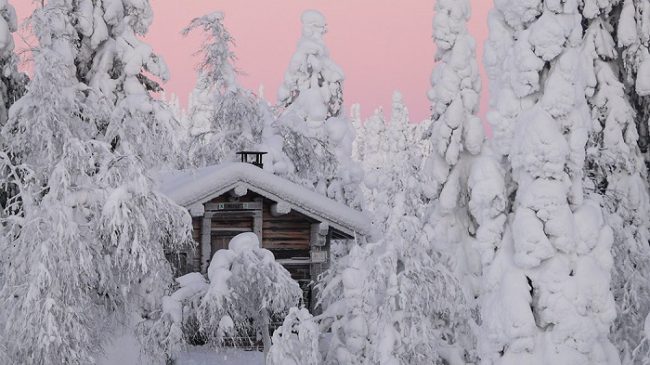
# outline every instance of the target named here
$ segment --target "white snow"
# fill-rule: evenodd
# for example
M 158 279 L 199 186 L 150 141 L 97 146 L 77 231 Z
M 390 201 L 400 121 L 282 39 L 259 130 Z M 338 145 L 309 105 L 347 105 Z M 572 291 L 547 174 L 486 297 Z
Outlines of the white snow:
M 438 361 L 453 365 L 650 365 L 650 204 L 647 159 L 650 82 L 650 0 L 494 0 L 484 58 L 490 82 L 490 110 L 487 115 L 495 138 L 487 141 L 478 112 L 482 91 L 475 41 L 468 32 L 471 0 L 436 0 L 433 24 L 437 53 L 430 83 L 431 119 L 412 125 L 403 96 L 395 91 L 389 123 L 381 107 L 364 124 L 358 104 L 352 108 L 350 121 L 343 114 L 344 71 L 331 58 L 325 39 L 329 27 L 325 15 L 310 9 L 301 14 L 302 32 L 278 92 L 278 108 L 238 84 L 231 40 L 220 11 L 193 20 L 185 32 L 198 28 L 207 33 L 198 81 L 186 114 L 175 99 L 155 98 L 170 71 L 143 39 L 154 18 L 149 0 L 47 0 L 33 15 L 31 29 L 38 40 L 30 85 L 19 71 L 13 35 L 19 28 L 15 10 L 7 0 L 0 0 L 0 200 L 10 196 L 9 208 L 0 213 L 0 322 L 0 363 L 150 365 L 144 353 L 163 361 L 176 357 L 176 365 L 368 365 L 428 365 Z M 277 203 L 273 213 L 299 212 L 321 222 L 323 233 L 331 226 L 360 240 L 332 243 L 330 265 L 316 289 L 324 311 L 315 317 L 300 305 L 301 290 L 282 264 L 308 264 L 308 259 L 276 259 L 254 233 L 243 233 L 213 255 L 206 276 L 195 272 L 176 279 L 175 292 L 164 252 L 191 248 L 191 215 L 202 215 L 206 201 L 230 191 L 258 193 Z M 257 332 L 268 352 L 182 347 L 185 327 L 196 322 L 216 347 L 238 331 Z M 268 150 L 265 169 L 234 162 L 236 150 Z M 282 325 L 270 339 L 269 321 L 288 313 Z M 193 168 L 160 172 L 153 183 L 146 170 Z
M 637 74 L 636 85 L 636 92 L 641 96 L 646 96 L 650 95 L 650 55 L 646 50 L 645 58 L 638 68 Z
M 161 173 L 158 178 L 160 191 L 168 196 L 181 206 L 190 207 L 198 203 L 203 203 L 236 187 L 242 185 L 262 195 L 269 195 L 280 201 L 290 204 L 292 208 L 311 216 L 320 217 L 326 219 L 334 225 L 365 236 L 370 233 L 370 222 L 366 215 L 343 204 L 339 203 L 309 189 L 298 185 L 250 164 L 242 163 L 227 163 L 225 164 L 190 170 Z
M 263 352 L 253 351 L 247 351 L 232 349 L 225 349 L 217 353 L 212 349 L 208 348 L 193 348 L 188 351 L 181 353 L 175 360 L 175 365 L 265 365 L 264 356 Z M 127 363 L 122 365 L 132 365 Z

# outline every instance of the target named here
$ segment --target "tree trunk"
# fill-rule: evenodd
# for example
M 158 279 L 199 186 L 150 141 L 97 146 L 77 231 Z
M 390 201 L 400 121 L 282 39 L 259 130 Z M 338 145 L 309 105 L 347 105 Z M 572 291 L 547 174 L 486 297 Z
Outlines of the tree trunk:
M 260 315 L 260 329 L 262 337 L 264 352 L 264 362 L 266 365 L 266 359 L 271 346 L 271 340 L 269 330 L 270 320 L 268 311 L 264 309 Z

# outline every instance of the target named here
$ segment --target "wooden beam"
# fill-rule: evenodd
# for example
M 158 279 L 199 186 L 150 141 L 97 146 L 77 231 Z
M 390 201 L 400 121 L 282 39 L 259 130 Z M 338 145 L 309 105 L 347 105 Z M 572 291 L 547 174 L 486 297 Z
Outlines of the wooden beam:
M 192 217 L 200 217 L 204 216 L 205 212 L 204 204 L 198 203 L 189 207 L 188 211 Z
M 326 246 L 327 240 L 327 235 L 329 231 L 329 225 L 326 223 L 315 223 L 311 225 L 310 238 L 310 245 L 316 247 L 321 247 Z
M 263 247 L 264 242 L 263 241 L 263 214 L 261 210 L 260 211 L 256 211 L 254 212 L 254 216 L 253 229 L 258 238 L 260 247 Z
M 276 217 L 288 214 L 292 211 L 291 207 L 288 203 L 284 202 L 279 202 L 277 203 L 272 205 L 271 208 L 271 216 Z
M 208 214 L 203 217 L 201 229 L 201 240 L 200 244 L 201 260 L 201 271 L 206 274 L 211 258 L 211 250 L 212 252 L 211 243 L 211 227 L 212 215 Z

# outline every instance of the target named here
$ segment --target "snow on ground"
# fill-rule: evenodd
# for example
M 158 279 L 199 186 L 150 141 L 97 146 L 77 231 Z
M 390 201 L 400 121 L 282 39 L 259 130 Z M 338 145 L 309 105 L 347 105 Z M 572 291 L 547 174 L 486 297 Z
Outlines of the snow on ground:
M 212 348 L 206 347 L 194 347 L 180 354 L 174 365 L 264 365 L 264 356 L 263 352 L 257 351 L 248 351 L 236 349 L 223 349 L 218 352 Z M 121 336 L 111 343 L 106 349 L 106 354 L 98 360 L 98 365 L 159 365 L 148 361 L 141 354 L 141 349 L 135 336 L 129 334 Z
M 135 335 L 129 330 L 123 330 L 113 341 L 109 342 L 104 350 L 104 355 L 98 359 L 98 365 L 157 365 L 148 361 L 145 357 L 141 356 L 141 351 L 142 349 Z
M 209 348 L 195 348 L 188 352 L 181 354 L 174 365 L 264 365 L 264 353 L 257 351 L 249 351 L 230 349 L 222 350 L 218 353 Z

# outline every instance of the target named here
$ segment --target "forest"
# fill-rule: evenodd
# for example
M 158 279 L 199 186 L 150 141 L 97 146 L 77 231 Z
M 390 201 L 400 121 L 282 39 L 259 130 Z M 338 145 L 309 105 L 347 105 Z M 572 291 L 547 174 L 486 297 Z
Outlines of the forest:
M 144 40 L 155 15 L 149 0 L 46 0 L 20 25 L 10 0 L 0 1 L 0 364 L 111 364 L 111 353 L 126 350 L 115 345 L 127 332 L 141 352 L 132 364 L 182 364 L 199 342 L 212 354 L 232 350 L 232 336 L 246 331 L 258 339 L 260 364 L 277 365 L 581 365 L 650 365 L 650 0 L 495 0 L 488 19 L 489 29 L 483 60 L 489 82 L 482 83 L 474 38 L 469 34 L 470 0 L 432 0 L 432 46 L 437 49 L 428 94 L 432 113 L 426 121 L 412 120 L 401 92 L 395 91 L 390 110 L 377 109 L 368 119 L 361 116 L 360 106 L 344 103 L 344 70 L 331 58 L 327 45 L 327 19 L 319 10 L 306 10 L 301 17 L 302 31 L 274 102 L 240 84 L 233 37 L 224 24 L 225 13 L 217 12 L 198 17 L 179 32 L 200 34 L 205 41 L 197 54 L 198 80 L 186 106 L 164 91 L 170 69 Z M 214 255 L 206 272 L 177 277 L 165 254 L 196 248 L 190 212 L 161 191 L 159 177 L 168 172 L 212 169 L 237 163 L 239 151 L 264 151 L 264 171 L 307 189 L 364 214 L 371 221 L 370 234 L 331 243 L 331 264 L 316 280 L 318 311 L 302 306 L 300 287 L 254 233 L 242 233 Z M 27 73 L 12 36 L 24 26 L 35 39 Z M 487 116 L 479 114 L 481 95 L 490 95 Z

